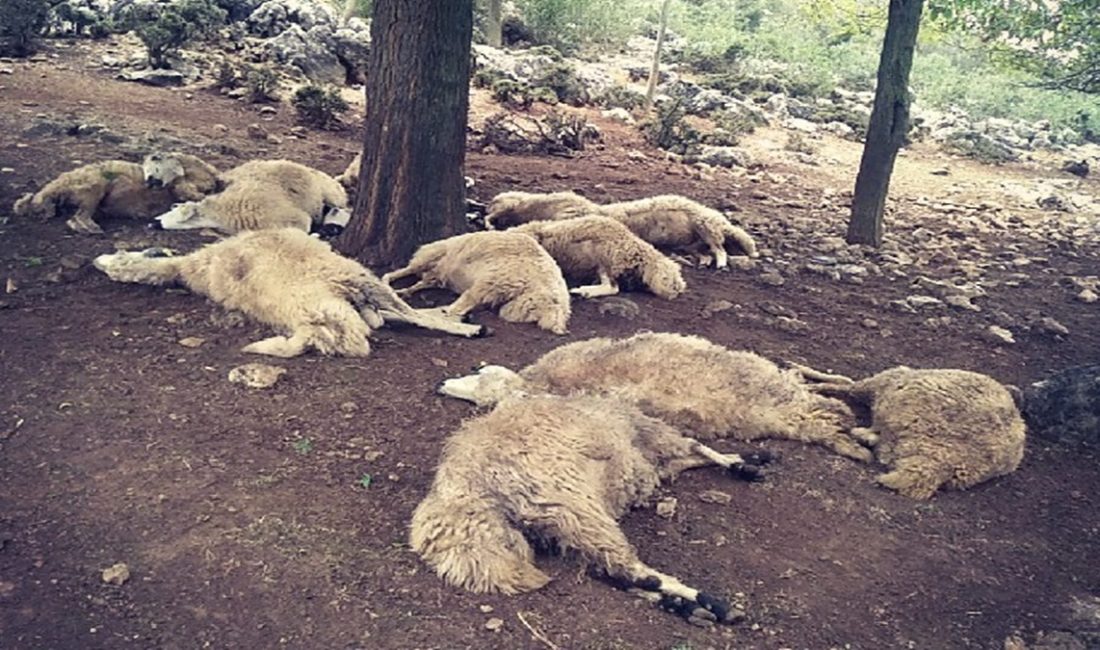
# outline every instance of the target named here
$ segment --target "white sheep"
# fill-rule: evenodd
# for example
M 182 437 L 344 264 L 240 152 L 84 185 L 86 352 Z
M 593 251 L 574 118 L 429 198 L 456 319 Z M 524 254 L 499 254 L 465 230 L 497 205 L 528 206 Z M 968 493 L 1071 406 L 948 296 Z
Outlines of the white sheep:
M 750 352 L 729 350 L 699 337 L 668 333 L 641 333 L 625 339 L 594 338 L 557 347 L 518 373 L 500 366 L 485 366 L 473 375 L 445 380 L 438 389 L 442 394 L 489 406 L 517 392 L 546 392 L 563 395 L 581 393 L 611 396 L 636 405 L 648 415 L 657 417 L 698 439 L 733 438 L 741 440 L 786 439 L 821 445 L 841 455 L 864 462 L 872 460 L 872 453 L 846 432 L 856 423 L 853 413 L 843 402 L 811 392 L 798 371 L 781 371 L 774 363 Z
M 292 358 L 311 348 L 327 355 L 367 356 L 370 350 L 367 336 L 386 321 L 404 322 L 461 336 L 479 336 L 483 328 L 451 321 L 410 307 L 365 267 L 334 252 L 328 244 L 295 229 L 270 229 L 239 234 L 182 256 L 162 256 L 162 251 L 120 252 L 98 256 L 93 264 L 115 281 L 159 285 L 179 283 L 230 310 L 238 310 L 250 317 L 285 333 L 244 346 L 244 352 Z
M 715 464 L 742 478 L 758 478 L 758 468 L 738 455 L 726 455 L 684 436 L 668 425 L 622 402 L 605 398 L 516 395 L 501 402 L 491 413 L 468 420 L 447 440 L 430 492 L 414 511 L 410 529 L 410 545 L 447 583 L 476 592 L 522 593 L 542 587 L 551 579 L 534 564 L 529 537 L 578 551 L 617 585 L 653 599 L 686 617 L 730 623 L 742 615 L 724 601 L 692 587 L 643 563 L 616 521 L 631 508 L 644 504 L 661 482 L 671 480 L 684 470 Z
M 293 227 L 306 232 L 323 221 L 333 211 L 348 211 L 348 197 L 340 183 L 323 172 L 288 160 L 261 160 L 247 162 L 221 175 L 224 190 L 200 201 L 183 203 L 156 218 L 160 226 L 169 230 L 212 228 L 229 233 L 260 229 Z
M 19 216 L 38 216 L 45 219 L 53 218 L 61 206 L 73 207 L 75 211 L 65 224 L 71 229 L 81 234 L 96 234 L 104 232 L 94 219 L 97 214 L 113 218 L 150 219 L 168 209 L 176 202 L 199 200 L 218 188 L 218 171 L 197 157 L 186 154 L 156 152 L 148 156 L 142 164 L 118 160 L 103 161 L 82 166 L 62 174 L 34 194 L 27 194 L 14 203 L 13 212 Z
M 506 192 L 496 196 L 490 204 L 485 220 L 486 228 L 503 229 L 535 221 L 568 219 L 588 215 L 603 215 L 621 222 L 642 239 L 656 247 L 690 253 L 708 252 L 717 269 L 728 266 L 728 254 L 725 247 L 727 240 L 731 240 L 749 257 L 759 257 L 755 241 L 745 230 L 733 224 L 721 213 L 690 199 L 676 195 L 664 195 L 630 201 L 601 205 L 570 192 L 539 194 L 520 192 Z
M 942 487 L 961 490 L 1012 472 L 1019 466 L 1024 452 L 1026 427 L 1010 391 L 991 377 L 979 373 L 953 369 L 915 369 L 899 366 L 859 381 L 812 372 L 804 372 L 808 377 L 832 380 L 811 387 L 820 392 L 848 397 L 871 407 L 872 421 L 870 428 L 853 428 L 851 434 L 873 447 L 877 459 L 892 470 L 876 477 L 880 484 L 914 499 L 928 499 Z
M 499 314 L 503 320 L 511 322 L 535 322 L 541 328 L 557 334 L 566 334 L 571 311 L 569 291 L 560 269 L 549 254 L 530 236 L 512 232 L 477 232 L 452 237 L 423 245 L 415 252 L 407 266 L 382 276 L 383 281 L 389 284 L 408 276 L 419 276 L 417 283 L 398 291 L 398 295 L 407 295 L 426 288 L 445 287 L 461 295 L 455 301 L 440 310 L 450 318 L 460 319 L 478 307 L 500 307 Z
M 679 265 L 633 233 L 624 225 L 610 218 L 599 216 L 588 216 L 558 221 L 537 221 L 518 226 L 513 231 L 533 236 L 558 264 L 565 276 L 587 279 L 598 278 L 599 284 L 572 288 L 571 293 L 587 298 L 615 295 L 619 292 L 619 283 L 625 280 L 638 280 L 655 295 L 671 301 L 687 289 Z

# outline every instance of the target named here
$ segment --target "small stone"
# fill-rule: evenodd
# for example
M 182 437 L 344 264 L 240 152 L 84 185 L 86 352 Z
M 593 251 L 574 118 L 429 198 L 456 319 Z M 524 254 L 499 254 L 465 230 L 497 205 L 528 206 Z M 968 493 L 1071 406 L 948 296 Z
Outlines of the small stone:
M 1062 336 L 1068 336 L 1070 332 L 1065 326 L 1053 318 L 1051 317 L 1044 317 L 1039 320 L 1038 326 L 1040 330 L 1051 335 Z
M 797 313 L 784 305 L 770 301 L 766 301 L 759 304 L 760 310 L 770 315 L 777 316 L 784 316 L 790 318 L 797 318 Z
M 15 169 L 11 167 L 0 167 L 0 173 L 9 174 L 14 173 Z
M 1090 172 L 1090 167 L 1087 160 L 1076 161 L 1074 160 L 1068 160 L 1062 165 L 1061 170 L 1080 177 L 1084 178 L 1088 176 Z
M 497 632 L 503 627 L 504 623 L 503 619 L 495 617 L 489 619 L 485 624 L 485 629 L 493 632 Z
M 205 339 L 200 337 L 186 337 L 179 340 L 178 343 L 180 345 L 189 348 L 197 348 L 201 346 L 205 343 Z
M 1079 301 L 1090 304 L 1100 300 L 1100 296 L 1095 291 L 1086 288 L 1079 293 L 1076 297 Z
M 674 516 L 678 505 L 678 500 L 674 497 L 664 497 L 656 502 L 655 509 L 657 515 L 664 518 L 670 518 Z
M 602 315 L 609 315 L 614 316 L 628 320 L 633 320 L 639 316 L 641 311 L 640 307 L 636 303 L 629 299 L 615 296 L 604 298 L 599 300 L 598 312 Z
M 871 329 L 875 329 L 879 327 L 879 323 L 875 320 L 870 318 L 865 318 L 861 320 L 861 324 L 864 328 Z
M 783 331 L 793 333 L 800 333 L 808 331 L 810 328 L 809 324 L 805 321 L 796 318 L 792 318 L 784 316 L 780 316 L 775 318 L 775 323 L 778 328 Z
M 102 580 L 106 583 L 120 586 L 127 582 L 130 578 L 130 571 L 126 563 L 117 563 L 102 571 L 101 576 Z
M 84 266 L 87 260 L 82 256 L 74 254 L 70 254 L 61 257 L 59 262 L 62 267 L 69 270 L 77 270 Z
M 240 384 L 250 388 L 265 389 L 274 386 L 286 372 L 285 368 L 262 363 L 249 363 L 232 368 L 228 375 L 228 380 L 232 383 Z
M 707 319 L 711 318 L 715 314 L 730 310 L 735 306 L 732 302 L 723 299 L 721 300 L 713 301 L 704 306 L 701 315 L 702 318 Z
M 958 294 L 945 296 L 944 301 L 947 304 L 953 307 L 965 310 L 974 311 L 981 311 L 981 308 L 973 303 L 970 297 L 964 295 Z
M 16 281 L 12 278 L 8 278 L 6 281 L 5 293 L 12 294 L 18 291 L 18 285 Z
M 491 613 L 494 611 L 494 607 L 490 605 L 486 604 L 485 605 L 481 605 L 479 606 L 479 610 L 483 613 Z
M 929 172 L 931 175 L 942 176 L 946 176 L 950 174 L 950 170 L 945 167 L 940 167 L 935 169 L 934 169 Z
M 776 287 L 785 285 L 785 278 L 777 272 L 768 272 L 760 275 L 759 280 L 764 284 Z
M 277 114 L 278 110 L 274 106 L 266 105 L 259 109 L 259 113 L 262 115 L 272 115 Z
M 226 125 L 219 123 L 213 125 L 214 130 L 222 133 L 226 133 L 230 130 Z
M 339 408 L 343 413 L 348 414 L 354 413 L 358 411 L 359 407 L 357 403 L 353 401 L 347 401 L 340 404 Z
M 706 503 L 724 505 L 731 503 L 732 497 L 730 494 L 716 490 L 708 490 L 698 495 L 700 500 Z
M 246 130 L 248 136 L 253 139 L 262 140 L 267 138 L 267 133 L 261 125 L 257 123 L 252 123 L 247 125 Z
M 1012 344 L 1016 343 L 1012 332 L 1002 327 L 995 325 L 991 325 L 986 331 L 986 338 L 994 343 L 1005 344 Z
M 730 269 L 741 271 L 750 271 L 756 268 L 757 264 L 756 259 L 741 255 L 728 257 L 728 265 Z
M 430 361 L 434 366 L 442 368 L 447 368 L 449 364 L 446 360 L 438 358 L 433 357 Z
M 941 306 L 945 303 L 939 299 L 932 296 L 922 295 L 911 295 L 906 297 L 905 302 L 911 307 L 915 309 L 921 309 Z

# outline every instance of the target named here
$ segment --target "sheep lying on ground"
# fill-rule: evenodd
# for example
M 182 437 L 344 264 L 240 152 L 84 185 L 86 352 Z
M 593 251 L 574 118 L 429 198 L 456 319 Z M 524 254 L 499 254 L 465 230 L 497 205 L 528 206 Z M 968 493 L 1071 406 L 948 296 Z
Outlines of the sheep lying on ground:
M 93 218 L 97 214 L 117 218 L 150 219 L 168 209 L 177 201 L 198 200 L 218 188 L 217 170 L 197 157 L 185 154 L 154 153 L 147 157 L 143 165 L 119 160 L 104 161 L 83 166 L 60 175 L 36 193 L 22 196 L 12 208 L 17 216 L 40 216 L 47 219 L 55 216 L 60 206 L 73 206 L 76 210 L 66 223 L 69 228 L 82 234 L 95 234 L 104 232 Z
M 477 326 L 458 323 L 410 307 L 363 266 L 334 252 L 329 245 L 295 229 L 274 229 L 239 234 L 179 257 L 157 255 L 158 251 L 122 252 L 98 256 L 93 264 L 115 281 L 160 285 L 178 282 L 230 310 L 237 310 L 286 334 L 251 343 L 242 351 L 281 357 L 295 357 L 311 347 L 326 355 L 366 356 L 370 350 L 367 338 L 373 328 L 381 327 L 385 321 L 404 322 L 461 336 L 478 336 L 482 330 Z
M 794 440 L 822 445 L 844 456 L 865 462 L 872 460 L 871 452 L 846 433 L 854 423 L 854 415 L 844 402 L 810 392 L 798 371 L 782 371 L 768 360 L 748 352 L 729 350 L 699 337 L 667 333 L 643 333 L 624 339 L 595 338 L 558 347 L 518 373 L 500 366 L 486 366 L 475 374 L 442 382 L 439 393 L 487 406 L 518 392 L 546 392 L 563 395 L 578 393 L 598 394 L 619 398 L 699 439 L 732 438 L 747 440 L 766 438 Z
M 734 225 L 722 214 L 695 201 L 676 195 L 663 195 L 632 201 L 600 205 L 573 193 L 533 194 L 521 192 L 506 192 L 494 198 L 485 219 L 486 228 L 502 229 L 534 221 L 559 220 L 594 214 L 610 217 L 622 223 L 643 240 L 657 247 L 693 253 L 706 252 L 712 257 L 717 268 L 728 266 L 728 256 L 725 246 L 726 240 L 732 240 L 750 257 L 758 257 L 755 241 L 746 231 Z
M 390 284 L 404 277 L 416 275 L 420 279 L 410 287 L 397 291 L 401 295 L 407 295 L 426 288 L 445 287 L 461 295 L 441 311 L 449 317 L 459 319 L 480 306 L 493 307 L 500 305 L 499 317 L 510 322 L 536 322 L 540 328 L 565 335 L 571 311 L 568 288 L 558 266 L 546 251 L 530 236 L 512 232 L 477 232 L 452 237 L 423 245 L 415 253 L 406 267 L 384 275 L 382 280 Z
M 615 220 L 599 216 L 589 216 L 559 221 L 532 222 L 518 227 L 513 230 L 534 237 L 559 265 L 566 277 L 599 278 L 599 284 L 574 288 L 571 293 L 590 299 L 619 293 L 619 282 L 624 279 L 637 279 L 654 294 L 664 299 L 674 299 L 686 289 L 679 265 Z
M 170 230 L 212 228 L 229 233 L 251 230 L 292 227 L 308 232 L 312 226 L 328 220 L 326 216 L 335 211 L 346 212 L 348 207 L 347 195 L 340 183 L 323 172 L 286 160 L 263 160 L 247 162 L 223 174 L 221 179 L 225 184 L 225 189 L 200 201 L 183 203 L 156 218 L 162 228 Z
M 741 615 L 722 600 L 693 588 L 644 564 L 616 522 L 629 508 L 643 504 L 662 480 L 671 480 L 684 470 L 716 464 L 743 478 L 756 478 L 758 468 L 736 455 L 723 454 L 684 436 L 668 425 L 616 400 L 590 397 L 560 397 L 543 395 L 508 398 L 490 413 L 467 421 L 447 440 L 431 490 L 413 513 L 409 544 L 446 582 L 476 592 L 521 593 L 542 587 L 551 579 L 533 564 L 533 551 L 525 536 L 577 550 L 619 586 L 632 589 L 689 618 L 732 623 Z
M 879 483 L 911 498 L 928 499 L 942 486 L 955 489 L 965 489 L 992 478 L 1010 473 L 1018 467 L 1024 453 L 1025 425 L 1010 392 L 991 377 L 968 371 L 948 369 L 917 370 L 902 366 L 890 369 L 860 381 L 834 376 L 831 381 L 813 386 L 816 391 L 845 396 L 870 405 L 872 416 L 871 428 L 853 428 L 852 433 L 874 448 L 877 459 L 892 469 L 876 478 Z M 821 375 L 806 373 L 813 378 Z

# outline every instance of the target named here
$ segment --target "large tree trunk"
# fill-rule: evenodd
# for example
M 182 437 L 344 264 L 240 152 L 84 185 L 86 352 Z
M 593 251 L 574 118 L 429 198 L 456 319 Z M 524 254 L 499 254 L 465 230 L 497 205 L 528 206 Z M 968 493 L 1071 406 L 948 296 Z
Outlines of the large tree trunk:
M 337 244 L 338 249 L 371 265 L 391 265 L 405 260 L 418 245 L 459 232 L 464 224 L 465 191 L 463 171 L 468 102 L 472 21 L 472 0 L 375 0 L 372 13 L 371 43 L 366 90 L 366 114 L 363 156 L 353 217 Z
M 652 106 L 659 77 L 659 71 L 661 52 L 666 31 L 668 10 L 669 10 L 670 0 L 663 0 L 661 9 L 658 36 L 655 48 L 654 56 L 648 80 L 644 107 L 647 112 Z
M 924 0 L 890 0 L 888 20 L 878 71 L 876 93 L 855 188 L 847 237 L 848 242 L 878 246 L 883 242 L 883 216 L 890 179 L 898 151 L 904 141 L 909 126 L 909 107 L 908 82 Z
M 498 48 L 502 47 L 502 0 L 487 0 L 487 6 L 485 28 L 485 34 L 488 45 Z

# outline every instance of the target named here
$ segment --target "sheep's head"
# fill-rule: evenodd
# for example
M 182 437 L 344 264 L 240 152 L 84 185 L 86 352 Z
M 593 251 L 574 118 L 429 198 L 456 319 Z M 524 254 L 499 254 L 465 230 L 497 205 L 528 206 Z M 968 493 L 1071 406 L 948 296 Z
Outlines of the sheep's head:
M 503 366 L 485 365 L 474 374 L 445 380 L 436 388 L 439 394 L 469 401 L 484 407 L 492 406 L 504 399 L 521 392 L 527 382 L 517 373 Z
M 186 174 L 183 163 L 176 155 L 156 152 L 145 157 L 142 165 L 144 178 L 146 185 L 151 188 L 167 187 Z
M 155 217 L 158 227 L 168 230 L 182 230 L 208 228 L 222 229 L 222 223 L 212 216 L 205 213 L 198 202 L 177 203 L 170 211 Z
M 674 299 L 683 293 L 686 289 L 686 284 L 683 278 L 681 269 L 679 264 L 672 260 L 663 257 L 645 268 L 643 280 L 657 296 L 667 299 Z
M 524 213 L 524 209 L 532 196 L 524 192 L 505 192 L 495 196 L 489 204 L 484 220 L 486 230 L 501 230 L 524 223 L 530 220 Z
M 147 283 L 150 276 L 155 270 L 150 267 L 149 260 L 153 258 L 170 257 L 174 255 L 171 250 L 159 248 L 152 248 L 141 251 L 120 251 L 110 254 L 100 255 L 93 260 L 93 266 L 104 273 L 112 280 L 121 282 Z

